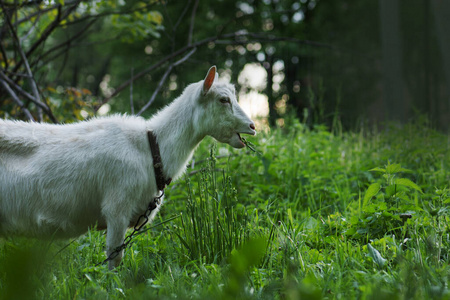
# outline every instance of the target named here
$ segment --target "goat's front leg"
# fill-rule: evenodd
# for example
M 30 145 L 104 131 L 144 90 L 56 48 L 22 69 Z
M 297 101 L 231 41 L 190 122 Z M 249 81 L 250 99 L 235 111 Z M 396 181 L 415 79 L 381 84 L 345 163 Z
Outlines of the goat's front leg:
M 107 220 L 107 231 L 106 244 L 108 258 L 115 250 L 115 249 L 123 244 L 124 239 L 127 228 L 128 222 L 125 218 L 118 218 L 120 219 Z M 108 268 L 111 270 L 118 266 L 122 260 L 123 254 L 123 250 L 121 250 L 116 256 L 108 261 Z

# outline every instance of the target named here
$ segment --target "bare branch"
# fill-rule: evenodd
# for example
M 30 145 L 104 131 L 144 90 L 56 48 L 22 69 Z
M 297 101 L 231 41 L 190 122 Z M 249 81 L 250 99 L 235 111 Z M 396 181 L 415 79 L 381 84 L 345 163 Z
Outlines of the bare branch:
M 68 47 L 71 46 L 71 42 L 72 43 L 83 36 L 87 31 L 97 20 L 95 19 L 89 22 L 79 31 L 74 35 L 67 39 L 66 41 L 59 44 L 50 49 L 41 55 L 37 61 L 40 61 L 47 56 L 53 52 L 57 50 L 66 46 Z M 46 63 L 50 61 L 48 60 L 47 59 Z
M 98 110 L 99 107 L 107 102 L 118 94 L 124 89 L 129 86 L 131 82 L 141 77 L 159 67 L 168 61 L 184 53 L 189 50 L 208 43 L 217 39 L 217 37 L 212 37 L 193 44 L 192 45 L 188 45 L 176 51 L 160 60 L 146 69 L 138 73 L 123 83 L 117 88 L 115 90 L 111 95 L 103 99 L 99 105 L 97 106 L 95 110 Z
M 139 116 L 153 103 L 156 97 L 156 96 L 159 92 L 167 78 L 167 77 L 173 68 L 173 67 L 171 64 L 167 69 L 166 71 L 159 82 L 157 87 L 151 97 L 149 101 L 142 108 L 136 115 Z
M 184 56 L 184 57 L 172 64 L 173 67 L 177 66 L 183 63 L 188 59 L 189 59 L 190 55 L 191 57 L 192 55 L 197 49 L 198 48 L 193 48 L 189 53 Z
M 34 119 L 32 115 L 28 109 L 26 108 L 24 104 L 19 98 L 16 94 L 4 80 L 1 80 L 0 83 L 12 98 L 15 103 L 20 107 L 29 120 L 34 121 Z
M 46 27 L 41 36 L 31 47 L 27 52 L 27 56 L 29 56 L 38 48 L 40 44 L 44 42 L 53 31 L 58 27 L 62 20 L 64 20 L 72 11 L 72 10 L 76 8 L 76 5 L 75 5 L 68 9 L 67 9 L 64 15 L 62 15 L 62 11 L 61 6 L 58 6 L 58 14 L 56 18 L 50 25 Z
M 59 6 L 59 4 L 43 9 L 39 9 L 39 7 L 36 11 L 29 14 L 25 17 L 21 19 L 16 21 L 13 26 L 17 26 L 22 23 L 30 21 L 32 18 L 38 15 L 39 15 L 38 17 L 50 11 L 58 8 Z
M 54 123 L 58 123 L 57 119 L 54 116 L 52 112 L 48 106 L 45 103 L 37 101 L 36 100 L 32 95 L 25 91 L 17 84 L 4 74 L 4 72 L 0 70 L 0 78 L 11 90 L 15 90 L 24 97 L 28 100 L 32 102 L 43 110 Z M 17 95 L 16 96 L 18 99 Z
M 75 21 L 67 22 L 65 25 L 69 26 L 75 24 L 82 22 L 91 18 L 97 19 L 113 15 L 125 15 L 133 13 L 137 11 L 143 12 L 142 11 L 149 8 L 150 7 L 155 6 L 155 3 L 150 3 L 140 7 L 123 11 L 108 11 L 93 15 L 87 15 L 74 20 Z
M 41 4 L 42 0 L 37 0 L 35 1 L 23 1 L 23 2 L 19 4 L 14 1 L 14 3 L 9 3 L 5 2 L 3 6 L 15 8 L 18 7 L 20 8 L 30 6 Z
M 35 30 L 36 26 L 36 25 L 40 19 L 40 18 L 42 15 L 43 14 L 38 14 L 34 21 L 33 23 L 32 21 L 32 25 L 28 32 L 20 39 L 20 43 L 21 43 L 26 40 L 27 40 L 28 36 Z M 17 26 L 19 25 L 14 25 Z
M 79 1 L 76 1 L 64 11 L 62 10 L 62 6 L 58 4 L 58 14 L 55 20 L 47 26 L 43 32 L 40 37 L 30 48 L 26 53 L 26 57 L 28 57 L 45 41 L 46 41 L 50 34 L 59 26 L 61 22 L 67 18 L 78 6 L 81 1 L 82 0 L 77 0 Z M 22 61 L 18 62 L 13 71 L 13 72 L 17 72 L 17 71 L 21 66 L 25 62 Z
M 161 2 L 165 15 L 164 16 L 164 18 L 165 22 L 169 24 L 171 27 L 173 32 L 175 32 L 175 29 L 171 18 L 170 15 L 167 10 L 167 3 L 168 2 L 165 1 Z M 192 0 L 188 0 L 188 4 L 190 1 Z M 168 27 L 167 25 L 164 27 Z
M 184 20 L 184 17 L 187 12 L 191 2 L 191 0 L 188 0 L 185 7 L 183 11 L 180 15 L 176 23 L 173 27 L 173 31 L 177 30 L 176 29 L 179 25 L 182 20 Z
M 16 44 L 17 48 L 22 59 L 22 61 L 25 65 L 26 70 L 29 76 L 30 82 L 31 87 L 34 95 L 35 102 L 41 103 L 45 106 L 40 100 L 40 95 L 35 81 L 30 67 L 26 56 L 25 55 L 21 46 L 20 40 L 12 24 L 8 14 L 5 14 L 5 18 L 8 26 L 9 26 L 13 39 Z M 42 112 L 40 107 L 38 107 L 38 113 L 40 122 L 42 119 Z M 2 6 L 3 8 L 3 3 Z
M 137 113 L 137 116 L 141 115 L 144 111 L 148 109 L 148 108 L 154 101 L 157 95 L 162 87 L 168 76 L 174 67 L 182 63 L 188 59 L 196 50 L 196 48 L 194 48 L 187 54 L 182 58 L 169 66 L 164 74 L 161 79 L 158 85 L 147 104 Z
M 328 49 L 341 51 L 342 49 L 328 44 L 288 37 L 267 36 L 263 34 L 243 32 L 241 31 L 237 31 L 232 33 L 216 36 L 209 37 L 189 45 L 187 45 L 172 53 L 163 58 L 143 71 L 139 72 L 116 88 L 114 92 L 109 96 L 104 98 L 101 102 L 95 109 L 96 111 L 102 105 L 108 102 L 109 100 L 117 95 L 134 81 L 164 64 L 174 58 L 192 49 L 200 47 L 212 42 L 232 44 L 240 44 L 253 42 L 257 41 L 276 42 L 286 41 L 311 46 L 328 48 Z M 252 41 L 244 40 L 246 38 L 252 38 Z
M 196 0 L 193 7 L 190 24 L 188 36 L 188 45 L 191 45 L 192 41 L 193 29 L 194 29 L 195 17 L 197 10 L 199 2 L 199 0 Z
M 4 71 L 0 71 L 0 79 L 4 80 L 7 84 L 11 87 L 11 86 L 23 96 L 29 100 L 33 102 L 35 102 L 35 100 L 33 96 L 27 92 L 25 91 L 18 85 L 7 76 L 2 72 Z M 41 105 L 40 103 L 36 103 L 37 105 Z M 41 107 L 44 108 L 46 107 Z
M 4 49 L 3 43 L 0 42 L 0 49 L 3 59 L 3 60 L 5 64 L 5 69 L 7 69 L 9 67 L 8 60 L 5 48 Z M 0 38 L 1 40 L 1 35 Z
M 39 120 L 41 122 L 43 117 L 42 112 L 43 109 L 53 122 L 57 123 L 57 121 L 53 115 L 50 109 L 46 104 L 41 101 L 40 93 L 36 82 L 30 67 L 27 57 L 24 52 L 21 45 L 20 40 L 16 32 L 10 19 L 8 14 L 5 14 L 6 23 L 10 29 L 12 36 L 20 55 L 22 59 L 21 61 L 25 66 L 26 71 L 29 79 L 32 91 L 34 97 L 22 90 L 18 85 L 14 84 L 17 90 L 28 99 L 37 105 L 37 109 Z M 8 78 L 3 72 L 0 72 L 1 76 L 4 80 L 4 84 L 8 85 L 8 88 L 11 89 L 7 82 L 12 85 L 13 81 Z M 3 9 L 4 8 L 3 3 L 0 3 Z M 14 98 L 11 93 L 9 94 Z
M 6 74 L 8 74 L 12 76 L 17 77 L 29 78 L 28 74 L 20 73 L 15 73 L 11 71 L 4 69 L 3 68 L 3 72 Z
M 45 104 L 41 102 L 40 94 L 34 77 L 33 76 L 31 69 L 27 60 L 20 45 L 20 41 L 18 47 L 21 56 L 26 68 L 28 74 L 30 78 L 29 79 L 31 87 L 33 93 L 35 98 L 35 102 L 38 103 L 43 104 L 41 105 L 46 106 Z M 38 107 L 39 122 L 40 121 L 42 121 L 42 112 L 41 107 Z M 46 109 L 49 110 L 49 108 Z

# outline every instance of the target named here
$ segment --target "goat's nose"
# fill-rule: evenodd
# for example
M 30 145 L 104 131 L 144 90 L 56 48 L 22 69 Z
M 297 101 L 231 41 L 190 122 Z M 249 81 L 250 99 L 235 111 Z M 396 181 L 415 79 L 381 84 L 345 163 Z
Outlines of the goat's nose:
M 255 125 L 252 123 L 249 125 L 251 129 L 255 130 Z

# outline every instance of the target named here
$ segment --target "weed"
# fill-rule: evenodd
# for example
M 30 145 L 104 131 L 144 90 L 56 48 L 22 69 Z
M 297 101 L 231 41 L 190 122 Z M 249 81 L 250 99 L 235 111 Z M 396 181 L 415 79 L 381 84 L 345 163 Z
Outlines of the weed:
M 58 241 L 43 244 L 32 240 L 15 238 L 0 241 L 0 296 L 6 298 L 82 299 L 87 298 L 180 299 L 209 299 L 213 297 L 225 299 L 319 299 L 324 298 L 367 299 L 384 297 L 392 299 L 449 299 L 450 246 L 449 225 L 450 140 L 448 136 L 437 132 L 422 123 L 399 126 L 390 125 L 383 131 L 365 127 L 356 132 L 343 132 L 336 119 L 331 132 L 324 126 L 308 126 L 292 120 L 285 129 L 275 129 L 244 141 L 247 145 L 246 152 L 220 148 L 216 157 L 216 146 L 210 147 L 208 142 L 201 145 L 184 179 L 167 189 L 165 204 L 153 226 L 148 226 L 126 252 L 122 265 L 113 272 L 95 264 L 105 258 L 103 233 L 93 230 L 70 243 Z M 315 117 L 321 118 L 320 98 L 311 100 L 318 104 Z

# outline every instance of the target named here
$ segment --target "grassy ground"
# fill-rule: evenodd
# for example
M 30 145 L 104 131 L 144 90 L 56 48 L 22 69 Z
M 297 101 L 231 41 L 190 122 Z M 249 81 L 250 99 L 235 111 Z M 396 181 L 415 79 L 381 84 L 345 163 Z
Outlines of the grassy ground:
M 73 241 L 46 242 L 14 238 L 0 241 L 0 299 L 117 299 L 185 298 L 194 299 L 274 299 L 382 299 L 450 299 L 449 283 L 450 277 L 448 204 L 450 200 L 450 138 L 429 128 L 425 122 L 400 127 L 392 125 L 381 132 L 365 129 L 345 134 L 335 129 L 333 133 L 321 126 L 310 129 L 296 122 L 286 126 L 250 139 L 258 153 L 234 150 L 208 140 L 203 142 L 185 178 L 171 185 L 166 192 L 166 204 L 150 229 L 138 236 L 131 248 L 127 250 L 122 266 L 113 272 L 107 270 L 106 266 L 94 266 L 105 258 L 103 232 L 93 231 Z

